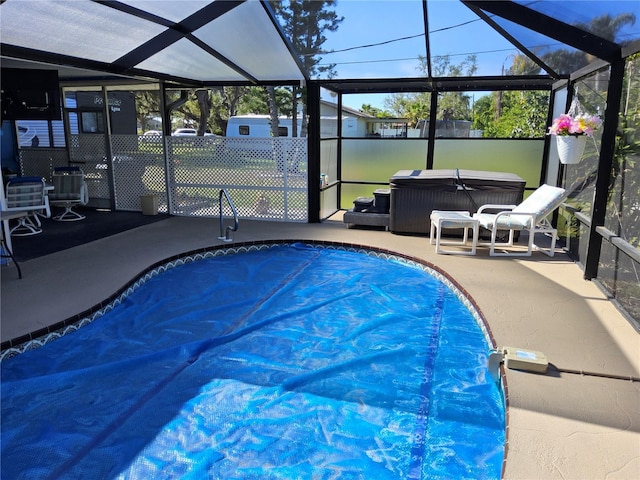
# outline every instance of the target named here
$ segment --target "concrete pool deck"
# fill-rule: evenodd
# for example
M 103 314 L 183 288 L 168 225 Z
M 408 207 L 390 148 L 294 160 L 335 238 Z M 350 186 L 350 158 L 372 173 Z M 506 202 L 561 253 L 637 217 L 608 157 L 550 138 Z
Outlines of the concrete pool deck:
M 554 259 L 535 252 L 532 257 L 498 258 L 488 256 L 488 249 L 480 247 L 476 256 L 437 255 L 426 237 L 395 235 L 381 230 L 349 229 L 338 219 L 317 224 L 242 221 L 238 232 L 234 233 L 234 243 L 278 239 L 341 242 L 387 249 L 422 259 L 442 269 L 470 295 L 485 318 L 499 347 L 508 346 L 543 351 L 554 367 L 545 375 L 506 370 L 508 393 L 508 448 L 504 479 L 634 479 L 640 477 L 640 384 L 630 379 L 640 377 L 640 336 L 593 282 L 583 281 L 581 269 L 559 250 Z M 151 264 L 182 252 L 221 244 L 217 219 L 174 217 L 56 253 L 20 263 L 25 277 L 18 281 L 14 266 L 3 266 L 1 272 L 1 339 L 5 341 L 53 324 L 94 306 L 107 298 Z

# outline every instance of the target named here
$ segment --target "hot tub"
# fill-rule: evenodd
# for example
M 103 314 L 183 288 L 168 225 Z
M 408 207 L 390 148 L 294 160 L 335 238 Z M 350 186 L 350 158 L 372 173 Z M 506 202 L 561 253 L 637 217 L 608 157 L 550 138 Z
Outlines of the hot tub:
M 466 170 L 440 169 L 442 170 L 400 170 L 390 178 L 390 217 L 389 230 L 394 233 L 413 233 L 428 234 L 430 229 L 430 215 L 433 210 L 464 210 L 474 214 L 478 207 L 487 204 L 518 204 L 522 201 L 526 181 L 517 175 L 509 173 Z M 461 187 L 457 173 L 466 187 L 466 191 Z

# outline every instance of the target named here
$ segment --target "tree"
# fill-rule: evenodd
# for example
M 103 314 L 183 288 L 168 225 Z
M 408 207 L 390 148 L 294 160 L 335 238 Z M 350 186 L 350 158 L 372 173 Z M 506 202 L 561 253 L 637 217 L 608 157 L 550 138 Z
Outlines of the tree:
M 369 104 L 363 104 L 359 110 L 364 113 L 372 116 L 378 118 L 388 118 L 393 116 L 393 114 L 387 111 L 373 106 Z
M 396 93 L 385 98 L 384 102 L 384 106 L 391 111 L 391 116 L 407 119 L 410 126 L 415 127 L 420 119 L 429 118 L 430 106 L 430 93 L 415 93 L 411 94 L 401 93 Z
M 200 115 L 197 134 L 202 137 L 206 132 L 208 130 L 207 125 L 212 105 L 211 95 L 209 90 L 203 89 L 195 91 L 200 113 Z
M 554 71 L 565 75 L 578 70 L 593 61 L 593 57 L 585 52 L 571 49 L 559 48 L 545 53 L 540 49 L 533 50 L 535 54 Z M 608 14 L 593 18 L 588 24 L 578 23 L 576 27 L 611 41 L 615 40 L 619 31 L 625 26 L 635 24 L 636 18 L 633 13 L 625 13 L 613 17 Z M 514 61 L 508 73 L 515 75 L 536 74 L 540 73 L 540 67 L 524 55 L 513 55 Z
M 180 127 L 185 127 L 198 128 L 200 120 L 200 109 L 197 96 L 195 89 L 181 89 L 173 90 L 166 90 L 166 105 L 174 104 L 176 106 L 171 110 L 172 122 L 171 128 Z M 182 97 L 186 91 L 186 100 Z
M 266 90 L 268 94 L 268 103 L 269 107 L 270 117 L 271 137 L 279 137 L 279 119 L 277 101 L 276 96 L 275 87 L 271 86 L 267 86 Z M 293 132 L 292 135 L 296 135 Z
M 504 138 L 537 138 L 544 137 L 550 93 L 542 91 L 515 91 L 513 92 L 502 92 L 502 114 L 485 130 L 485 136 Z
M 640 248 L 640 208 L 637 208 L 640 203 L 640 162 L 640 54 L 634 54 L 627 59 L 626 71 L 624 79 L 624 94 L 622 99 L 616 136 L 616 144 L 612 168 L 610 191 L 610 196 L 608 200 L 606 227 L 615 232 L 636 248 Z
M 463 92 L 444 92 L 439 93 L 438 104 L 438 110 L 436 116 L 439 119 L 445 119 L 471 120 L 471 116 L 470 97 Z M 432 72 L 435 77 L 450 77 L 473 76 L 477 70 L 477 59 L 476 55 L 468 55 L 463 61 L 458 64 L 451 63 L 451 58 L 447 55 L 432 58 Z M 419 57 L 420 63 L 419 69 L 426 74 L 426 59 Z
M 161 114 L 159 104 L 159 91 L 155 90 L 151 90 L 149 91 L 142 91 L 136 92 L 136 111 L 137 121 L 141 128 L 142 132 L 156 128 L 153 118 L 160 118 Z
M 495 136 L 487 133 L 492 129 L 495 122 L 494 113 L 494 103 L 491 95 L 484 95 L 475 101 L 473 108 L 473 129 L 485 131 L 485 136 Z
M 463 92 L 444 92 L 439 94 L 437 118 L 447 120 L 471 120 L 471 109 L 470 105 L 471 97 Z
M 270 1 L 276 17 L 280 20 L 283 31 L 292 43 L 295 51 L 300 54 L 302 64 L 311 76 L 322 76 L 326 74 L 327 78 L 333 78 L 335 74 L 335 64 L 319 65 L 322 59 L 320 53 L 326 40 L 325 32 L 335 32 L 344 18 L 338 16 L 332 8 L 336 6 L 336 0 L 289 0 L 285 1 Z
M 452 64 L 449 55 L 445 55 L 433 57 L 431 63 L 432 77 L 450 77 L 473 76 L 477 70 L 477 56 L 474 54 L 467 56 L 460 64 Z M 428 76 L 427 60 L 425 56 L 418 55 L 419 65 L 417 68 L 424 76 Z
M 536 91 L 525 91 L 521 92 L 497 92 L 492 96 L 495 122 L 489 122 L 485 111 L 481 116 L 476 115 L 476 129 L 481 123 L 486 136 L 509 138 L 523 138 L 540 137 L 545 134 L 546 119 L 549 97 L 548 93 Z M 558 49 L 544 54 L 539 51 L 535 52 L 547 64 L 553 69 L 561 73 L 568 73 L 578 70 L 593 60 L 587 53 L 579 51 L 572 51 L 565 49 Z M 576 24 L 577 27 L 612 41 L 617 36 L 617 32 L 625 25 L 635 23 L 635 16 L 631 14 L 624 14 L 614 17 L 606 15 L 594 18 L 589 24 Z M 512 56 L 512 64 L 507 70 L 507 75 L 527 75 L 540 73 L 540 67 L 525 55 L 520 54 Z
M 269 109 L 266 90 L 262 87 L 231 86 L 227 87 L 216 87 L 208 89 L 188 90 L 188 100 L 181 106 L 174 111 L 174 117 L 178 119 L 178 123 L 196 126 L 200 135 L 208 131 L 219 134 L 225 134 L 228 120 L 232 116 L 250 113 L 268 113 Z M 286 89 L 276 88 L 276 95 L 278 108 L 284 108 L 291 103 L 290 95 Z M 167 91 L 168 101 L 175 96 L 171 91 Z
M 409 113 L 413 104 L 417 101 L 417 94 L 401 93 L 395 93 L 385 98 L 384 102 L 384 106 L 391 111 L 393 116 L 405 118 L 409 118 Z
M 208 121 L 210 126 L 210 131 L 219 134 L 225 134 L 229 118 L 238 114 L 242 104 L 242 101 L 249 92 L 249 87 L 236 86 L 230 87 L 220 87 L 212 90 L 212 111 L 211 116 Z
M 536 75 L 540 73 L 540 66 L 528 57 L 522 54 L 511 55 L 512 61 L 511 67 L 510 65 L 505 72 L 505 75 Z
M 321 76 L 325 73 L 329 79 L 335 76 L 335 64 L 319 65 L 322 59 L 320 53 L 326 40 L 325 32 L 335 32 L 344 18 L 338 16 L 332 8 L 336 5 L 336 0 L 290 0 L 286 1 L 270 1 L 271 6 L 282 27 L 285 34 L 293 44 L 294 50 L 300 54 L 302 64 L 310 76 Z M 304 94 L 304 88 L 295 85 L 292 89 L 292 123 L 293 135 L 297 135 L 297 106 Z M 302 131 L 306 135 L 306 122 L 303 121 Z M 303 117 L 306 117 L 306 107 L 303 101 Z M 275 117 L 279 116 L 276 111 Z
M 412 126 L 416 126 L 419 120 L 430 118 L 431 102 L 431 93 L 415 93 L 411 94 L 397 93 L 391 95 L 385 99 L 385 107 L 391 110 L 396 116 L 406 118 Z M 438 110 L 435 116 L 439 119 L 446 119 L 471 120 L 470 97 L 463 92 L 440 92 L 438 100 Z M 437 77 L 470 76 L 474 74 L 477 69 L 475 55 L 469 55 L 460 64 L 452 64 L 449 55 L 432 58 L 432 74 Z M 419 55 L 419 72 L 426 76 L 428 75 L 427 58 Z

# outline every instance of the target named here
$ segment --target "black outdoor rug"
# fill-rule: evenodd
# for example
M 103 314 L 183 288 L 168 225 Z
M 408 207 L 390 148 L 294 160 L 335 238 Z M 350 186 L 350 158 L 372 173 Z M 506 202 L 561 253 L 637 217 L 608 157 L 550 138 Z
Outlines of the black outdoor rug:
M 138 227 L 170 218 L 167 214 L 145 215 L 139 212 L 107 211 L 84 208 L 86 209 L 73 209 L 87 216 L 84 220 L 69 222 L 61 222 L 41 217 L 42 227 L 42 233 L 30 236 L 12 236 L 14 256 L 18 262 L 32 259 L 74 247 Z

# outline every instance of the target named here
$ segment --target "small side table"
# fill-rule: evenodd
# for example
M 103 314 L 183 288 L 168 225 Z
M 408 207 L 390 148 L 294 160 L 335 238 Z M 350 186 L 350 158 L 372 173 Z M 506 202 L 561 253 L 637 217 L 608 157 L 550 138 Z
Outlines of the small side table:
M 434 210 L 431 214 L 430 244 L 436 246 L 435 250 L 437 254 L 475 255 L 478 240 L 479 224 L 478 220 L 472 218 L 468 211 L 442 211 Z M 441 237 L 443 229 L 459 229 L 463 228 L 463 236 L 462 241 L 449 240 L 443 241 Z M 468 247 L 468 231 L 470 227 L 472 230 L 472 240 L 470 250 L 443 250 L 440 245 L 452 245 Z

